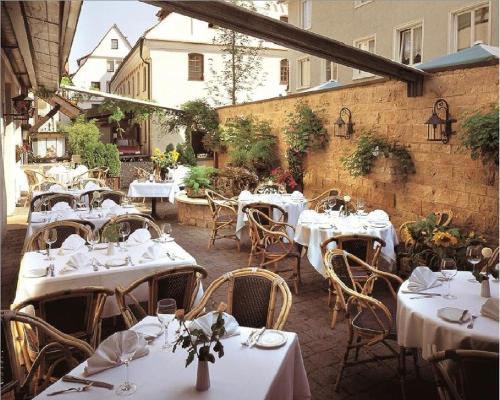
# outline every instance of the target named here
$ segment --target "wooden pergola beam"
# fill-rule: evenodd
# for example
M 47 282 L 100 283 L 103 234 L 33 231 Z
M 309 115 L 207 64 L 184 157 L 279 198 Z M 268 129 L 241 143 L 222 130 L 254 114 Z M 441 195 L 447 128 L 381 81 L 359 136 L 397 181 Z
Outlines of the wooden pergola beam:
M 44 124 L 58 112 L 60 108 L 60 104 L 56 104 L 46 115 L 38 119 L 37 120 L 35 124 L 29 129 L 29 133 L 37 132 L 40 127 Z
M 339 41 L 301 29 L 292 25 L 237 6 L 225 1 L 202 1 L 168 0 L 164 1 L 156 0 L 140 0 L 146 3 L 154 5 L 171 12 L 174 12 L 209 22 L 215 25 L 230 29 L 280 45 L 341 64 L 378 75 L 406 82 L 408 86 L 408 96 L 412 97 L 422 95 L 423 83 L 425 72 L 388 59 L 384 57 L 347 45 Z

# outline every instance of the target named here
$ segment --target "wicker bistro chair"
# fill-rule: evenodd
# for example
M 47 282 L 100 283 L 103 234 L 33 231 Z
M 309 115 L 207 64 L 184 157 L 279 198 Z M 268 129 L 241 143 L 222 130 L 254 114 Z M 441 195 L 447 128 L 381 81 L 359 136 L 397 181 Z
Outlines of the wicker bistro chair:
M 499 353 L 475 350 L 445 350 L 433 354 L 429 360 L 432 365 L 438 393 L 441 400 L 473 400 L 477 399 L 486 400 L 497 400 L 499 391 Z
M 235 232 L 237 217 L 237 203 L 235 200 L 229 199 L 210 189 L 205 189 L 205 191 L 212 218 L 212 231 L 209 239 L 208 248 L 209 249 L 214 245 L 216 240 L 221 239 L 232 239 L 236 240 L 238 251 L 240 251 L 240 241 Z
M 84 190 L 86 185 L 91 182 L 95 183 L 97 185 L 101 188 L 106 188 L 106 183 L 104 180 L 93 178 L 89 178 L 85 177 L 87 178 L 81 178 L 77 179 L 75 178 L 72 183 L 72 187 L 75 188 Z
M 76 200 L 74 196 L 70 194 L 64 193 L 54 193 L 49 196 L 47 196 L 43 197 L 42 201 L 39 201 L 35 207 L 34 205 L 34 211 L 42 211 L 43 203 L 46 200 L 48 200 L 50 209 L 57 203 L 60 202 L 64 202 L 68 203 L 69 206 L 74 209 L 76 205 Z
M 161 299 L 166 298 L 175 298 L 178 309 L 184 309 L 187 313 L 191 310 L 200 286 L 201 280 L 207 277 L 207 272 L 202 266 L 182 266 L 151 274 L 143 277 L 130 284 L 126 289 L 119 285 L 115 290 L 116 298 L 120 310 L 127 328 L 131 327 L 148 315 L 155 315 L 157 302 Z M 148 300 L 144 307 L 136 298 L 133 294 L 134 290 L 144 284 L 148 284 Z
M 2 371 L 2 398 L 25 399 L 34 397 L 48 386 L 55 379 L 53 371 L 57 368 L 59 373 L 65 373 L 70 371 L 83 361 L 92 355 L 94 351 L 90 345 L 83 341 L 75 338 L 58 330 L 40 318 L 20 312 L 1 310 L 1 349 Z M 36 332 L 39 336 L 44 338 L 44 345 L 39 345 L 32 363 L 23 365 L 16 352 L 20 348 L 26 350 L 26 337 L 21 337 L 17 328 L 19 325 L 32 332 Z M 55 350 L 64 356 L 57 359 L 51 357 Z M 66 363 L 66 368 L 61 372 L 62 362 Z
M 355 256 L 339 249 L 333 249 L 326 253 L 324 259 L 327 275 L 338 292 L 342 291 L 346 302 L 346 314 L 348 321 L 349 334 L 347 346 L 335 385 L 335 391 L 339 388 L 345 368 L 361 363 L 373 362 L 391 358 L 398 358 L 398 370 L 400 377 L 403 399 L 405 395 L 405 376 L 406 372 L 405 361 L 407 349 L 394 346 L 397 341 L 397 336 L 395 328 L 395 320 L 397 300 L 397 288 L 402 284 L 402 279 L 394 275 L 374 268 Z M 371 270 L 372 274 L 361 290 L 359 284 L 357 284 L 351 271 L 350 263 L 363 264 L 367 270 Z M 360 350 L 370 353 L 370 349 L 377 344 L 382 344 L 390 351 L 389 355 L 375 355 L 374 357 L 358 360 L 358 354 Z M 417 367 L 417 356 L 416 349 L 411 349 L 414 359 L 415 366 Z M 349 357 L 352 350 L 356 352 L 353 360 Z M 373 290 L 374 285 L 378 282 L 382 282 L 381 289 L 377 283 L 377 288 Z
M 131 232 L 132 234 L 135 230 L 143 228 L 146 229 L 150 232 L 152 238 L 159 238 L 161 235 L 161 231 L 158 225 L 154 221 L 151 217 L 139 214 L 127 214 L 114 217 L 107 221 L 101 228 L 101 235 L 108 229 L 110 225 L 124 223 L 122 222 L 127 222 L 130 224 Z
M 112 296 L 115 291 L 101 287 L 96 287 L 90 286 L 77 289 L 65 290 L 59 291 L 30 298 L 11 307 L 13 311 L 21 311 L 29 306 L 33 307 L 35 316 L 39 317 L 59 330 L 78 339 L 82 340 L 86 342 L 95 349 L 100 342 L 101 330 L 101 317 L 104 305 L 108 296 Z M 46 344 L 44 337 L 39 335 L 35 344 L 42 346 Z
M 149 178 L 150 172 L 142 168 L 138 167 L 133 167 L 134 169 L 134 177 L 138 179 L 139 180 L 146 180 Z
M 301 278 L 300 269 L 301 253 L 296 243 L 294 243 L 293 238 L 288 235 L 287 228 L 294 230 L 293 226 L 286 223 L 273 220 L 259 210 L 253 209 L 249 209 L 248 213 L 249 219 L 249 228 L 253 231 L 251 235 L 256 240 L 251 244 L 255 246 L 255 254 L 259 254 L 261 258 L 259 267 L 268 269 L 272 265 L 275 273 L 281 273 L 292 272 L 291 280 L 293 282 L 295 294 L 298 294 Z M 278 263 L 289 258 L 295 259 L 295 262 L 291 268 L 278 270 Z
M 288 223 L 288 213 L 281 207 L 277 205 L 268 203 L 256 202 L 245 205 L 242 209 L 242 212 L 247 215 L 247 220 L 250 221 L 248 215 L 250 209 L 255 209 L 260 211 L 266 215 L 269 219 L 259 221 L 263 226 L 269 225 L 269 222 L 274 220 L 277 213 L 280 217 L 276 221 Z M 258 251 L 260 240 L 259 236 L 256 233 L 255 227 L 249 227 L 249 234 L 251 242 L 251 248 L 249 256 L 248 267 L 250 267 L 252 263 L 254 257 L 262 254 Z
M 364 264 L 357 265 L 352 261 L 350 268 L 354 281 L 360 290 L 364 284 L 372 274 L 370 269 L 366 269 L 363 265 L 368 264 L 374 268 L 378 268 L 378 261 L 381 250 L 386 245 L 384 240 L 374 236 L 366 235 L 341 235 L 335 236 L 324 241 L 321 245 L 321 252 L 324 257 L 328 250 L 329 243 L 335 243 L 337 249 L 344 250 L 362 260 Z M 328 305 L 331 306 L 332 300 L 332 294 L 334 294 L 336 299 L 332 314 L 331 328 L 334 329 L 337 321 L 338 312 L 345 309 L 346 303 L 342 291 L 338 292 L 334 286 L 330 283 L 328 301 Z
M 254 193 L 257 194 L 283 194 L 287 193 L 284 185 L 276 183 L 268 184 L 270 183 L 261 183 L 255 188 Z
M 329 196 L 320 200 L 316 203 L 315 210 L 316 212 L 321 213 L 325 212 L 327 204 L 331 202 L 333 200 L 335 200 L 335 205 L 332 210 L 338 211 L 342 207 L 349 207 L 349 211 L 354 211 L 351 204 L 349 203 L 346 204 L 343 199 L 337 196 Z
M 67 237 L 68 237 L 72 234 L 76 234 L 86 239 L 91 232 L 92 232 L 88 224 L 82 221 L 66 220 L 56 221 L 45 225 L 39 230 L 32 234 L 27 240 L 23 248 L 23 252 L 41 250 L 47 248 L 44 240 L 44 236 L 46 232 L 52 229 L 57 229 L 57 241 L 52 246 L 52 248 L 59 248 Z
M 311 199 L 307 202 L 309 209 L 315 209 L 316 206 L 318 202 L 319 202 L 325 198 L 334 196 L 336 197 L 340 197 L 341 193 L 340 189 L 332 188 L 327 190 L 315 197 Z
M 98 167 L 92 169 L 87 172 L 88 173 L 88 177 L 96 179 L 105 181 L 106 178 L 109 171 L 109 168 Z
M 119 205 L 121 205 L 123 198 L 127 195 L 121 191 L 117 191 L 106 189 L 96 189 L 90 190 L 85 192 L 80 195 L 80 198 L 84 199 L 89 206 L 92 203 L 95 193 L 100 193 L 102 200 L 110 199 Z
M 195 318 L 204 312 L 205 308 L 216 292 L 225 285 L 227 308 L 226 312 L 234 316 L 241 326 L 257 328 L 265 327 L 275 329 L 283 329 L 287 319 L 292 303 L 292 295 L 285 281 L 279 275 L 267 270 L 255 268 L 242 268 L 224 274 L 212 282 L 205 292 L 203 297 L 198 305 L 194 307 L 192 311 L 187 314 L 186 319 Z M 275 319 L 276 309 L 280 304 L 280 309 Z

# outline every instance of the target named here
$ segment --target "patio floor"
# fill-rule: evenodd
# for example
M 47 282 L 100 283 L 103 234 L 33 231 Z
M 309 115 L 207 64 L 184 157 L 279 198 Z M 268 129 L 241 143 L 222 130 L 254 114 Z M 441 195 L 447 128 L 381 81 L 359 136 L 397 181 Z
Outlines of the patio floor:
M 339 366 L 344 352 L 347 335 L 347 324 L 342 318 L 333 331 L 329 328 L 331 314 L 327 304 L 327 295 L 323 279 L 311 266 L 304 257 L 302 263 L 302 286 L 299 296 L 293 295 L 293 303 L 285 329 L 298 334 L 305 365 L 307 371 L 313 399 L 401 399 L 400 386 L 396 371 L 396 361 L 389 361 L 360 365 L 347 370 L 338 393 L 334 392 L 333 388 Z M 212 280 L 228 271 L 246 266 L 249 248 L 248 243 L 242 246 L 241 254 L 237 251 L 234 241 L 226 240 L 218 241 L 213 249 L 207 250 L 209 230 L 180 225 L 176 221 L 175 208 L 167 203 L 159 203 L 159 211 L 167 221 L 172 223 L 175 240 L 197 259 L 208 271 L 208 277 L 204 284 L 205 288 Z M 15 216 L 9 217 L 7 238 L 2 242 L 1 297 L 2 309 L 8 308 L 14 297 L 21 251 L 26 231 L 27 208 L 18 208 Z M 437 398 L 429 365 L 421 360 L 421 379 L 416 378 L 411 361 L 408 359 L 407 399 L 432 399 Z

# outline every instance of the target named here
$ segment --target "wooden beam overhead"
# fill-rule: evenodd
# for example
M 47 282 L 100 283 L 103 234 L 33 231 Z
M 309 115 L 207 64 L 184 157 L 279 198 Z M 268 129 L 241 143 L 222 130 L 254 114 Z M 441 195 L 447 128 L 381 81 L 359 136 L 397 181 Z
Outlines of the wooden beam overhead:
M 58 112 L 60 108 L 60 104 L 56 104 L 46 115 L 38 119 L 37 120 L 35 124 L 29 129 L 29 133 L 37 132 L 40 127 L 44 124 Z
M 292 25 L 237 6 L 225 1 L 175 0 L 162 1 L 158 0 L 140 0 L 143 2 L 157 6 L 167 11 L 182 14 L 227 28 L 292 49 L 381 76 L 406 82 L 408 86 L 408 96 L 412 97 L 422 95 L 423 79 L 427 75 L 424 71 L 390 60 L 386 58 L 354 47 L 324 36 L 298 28 Z

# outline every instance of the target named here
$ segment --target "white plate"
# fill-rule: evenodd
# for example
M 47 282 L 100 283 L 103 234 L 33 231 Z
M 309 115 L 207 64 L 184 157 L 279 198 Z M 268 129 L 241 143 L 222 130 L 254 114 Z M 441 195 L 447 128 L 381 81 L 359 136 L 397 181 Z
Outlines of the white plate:
M 322 229 L 331 229 L 334 227 L 330 224 L 321 224 L 317 226 L 319 227 L 317 228 Z
M 388 226 L 388 224 L 386 223 L 380 223 L 370 222 L 369 225 L 375 228 L 384 228 Z
M 285 335 L 281 332 L 276 330 L 266 330 L 260 337 L 255 345 L 260 348 L 268 348 L 268 349 L 281 347 L 286 343 L 287 339 Z
M 120 207 L 125 208 L 134 208 L 135 206 L 131 204 L 129 205 L 123 205 Z
M 110 259 L 105 262 L 105 266 L 112 267 L 117 267 L 124 266 L 127 264 L 125 260 L 126 259 Z
M 77 206 L 76 211 L 88 211 L 88 208 L 86 207 L 78 207 Z
M 145 336 L 151 336 L 156 337 L 160 336 L 163 332 L 163 330 L 160 324 L 150 322 L 152 323 L 145 323 L 137 325 L 131 328 L 130 329 Z
M 47 268 L 32 268 L 34 269 L 30 269 L 23 272 L 23 276 L 26 278 L 36 278 L 45 277 L 47 274 Z
M 87 219 L 97 219 L 101 218 L 100 216 L 92 214 L 93 215 L 88 214 L 90 215 L 83 216 Z
M 98 243 L 100 244 L 95 244 L 94 246 L 94 250 L 103 250 L 108 248 L 108 244 L 106 243 Z
M 468 322 L 471 318 L 471 316 L 469 312 L 466 313 L 464 317 L 460 320 L 463 314 L 464 310 L 462 309 L 450 307 L 446 307 L 438 310 L 437 313 L 438 316 L 446 321 L 456 323 L 463 323 Z

